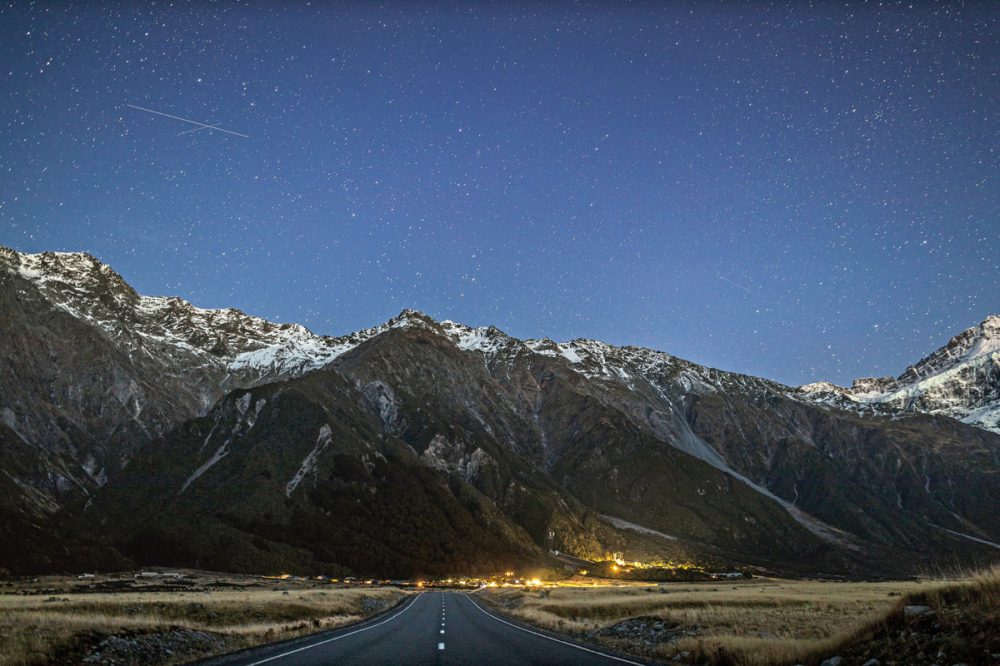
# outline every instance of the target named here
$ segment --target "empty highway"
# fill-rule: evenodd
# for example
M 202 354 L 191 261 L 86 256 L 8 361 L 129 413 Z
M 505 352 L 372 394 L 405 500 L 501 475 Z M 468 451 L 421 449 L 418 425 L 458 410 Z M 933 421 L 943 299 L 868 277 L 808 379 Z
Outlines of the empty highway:
M 472 595 L 459 592 L 428 591 L 414 596 L 392 611 L 361 623 L 295 640 L 264 646 L 243 652 L 212 659 L 204 663 L 216 666 L 297 665 L 334 664 L 348 666 L 399 664 L 427 665 L 434 664 L 545 664 L 549 665 L 640 664 L 645 662 L 612 654 L 600 649 L 577 644 L 567 639 L 547 634 L 499 616 Z

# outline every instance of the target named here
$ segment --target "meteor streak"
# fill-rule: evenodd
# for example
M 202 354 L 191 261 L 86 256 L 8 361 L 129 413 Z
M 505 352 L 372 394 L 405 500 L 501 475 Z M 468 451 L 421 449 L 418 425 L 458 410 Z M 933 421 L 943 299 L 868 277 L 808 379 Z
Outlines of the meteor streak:
M 716 275 L 720 279 L 754 296 L 761 296 L 761 294 L 751 289 L 732 280 L 727 278 L 720 274 Z
M 185 134 L 192 133 L 205 130 L 206 129 L 219 129 L 219 125 L 214 123 L 207 127 L 198 127 L 191 129 L 182 131 L 178 133 L 178 136 Z
M 150 109 L 130 104 L 125 105 L 129 107 L 138 110 L 178 120 L 199 126 L 199 129 L 210 129 L 245 138 L 249 138 L 249 135 L 236 132 L 221 128 L 216 125 L 210 125 L 163 112 Z

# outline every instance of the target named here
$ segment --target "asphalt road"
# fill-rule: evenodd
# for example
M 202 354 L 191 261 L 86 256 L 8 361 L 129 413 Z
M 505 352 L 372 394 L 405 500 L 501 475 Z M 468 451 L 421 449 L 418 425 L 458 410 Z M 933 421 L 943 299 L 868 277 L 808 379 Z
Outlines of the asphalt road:
M 205 664 L 251 666 L 259 664 L 280 665 L 365 665 L 410 664 L 414 665 L 447 664 L 549 664 L 553 665 L 632 664 L 643 663 L 541 632 L 498 616 L 471 595 L 459 592 L 430 591 L 417 595 L 394 610 L 366 622 L 296 640 L 260 647 L 249 651 L 210 660 Z

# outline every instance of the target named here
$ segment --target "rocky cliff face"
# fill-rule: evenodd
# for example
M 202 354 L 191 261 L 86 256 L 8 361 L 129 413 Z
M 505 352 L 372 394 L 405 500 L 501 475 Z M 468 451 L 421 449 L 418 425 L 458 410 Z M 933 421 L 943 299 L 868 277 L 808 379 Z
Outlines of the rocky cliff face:
M 991 316 L 979 324 L 955 336 L 944 346 L 909 368 L 898 377 L 866 378 L 855 380 L 849 389 L 824 382 L 802 386 L 798 390 L 805 396 L 859 412 L 874 410 L 884 412 L 942 414 L 1000 434 L 1000 316 Z
M 278 325 L 231 310 L 202 310 L 178 299 L 141 297 L 110 269 L 85 254 L 26 255 L 0 251 L 0 310 L 8 343 L 0 351 L 0 409 L 10 461 L 3 469 L 19 514 L 46 526 L 45 539 L 60 533 L 68 516 L 90 537 L 139 561 L 254 570 L 283 567 L 406 574 L 546 561 L 551 550 L 591 559 L 622 549 L 637 557 L 698 560 L 724 566 L 750 565 L 804 573 L 913 572 L 939 561 L 995 556 L 1000 540 L 1000 437 L 988 431 L 887 401 L 859 401 L 840 388 L 797 390 L 767 380 L 710 369 L 656 351 L 592 341 L 519 340 L 491 327 L 473 328 L 407 310 L 383 325 L 341 338 L 319 337 L 297 325 Z M 947 358 L 930 357 L 919 372 L 947 373 L 989 355 L 983 334 L 960 339 Z

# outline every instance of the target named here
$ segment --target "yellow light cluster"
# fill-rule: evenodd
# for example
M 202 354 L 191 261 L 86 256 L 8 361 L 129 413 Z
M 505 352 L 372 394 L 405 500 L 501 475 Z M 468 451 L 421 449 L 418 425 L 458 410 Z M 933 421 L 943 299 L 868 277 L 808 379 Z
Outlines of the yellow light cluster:
M 622 571 L 627 572 L 633 569 L 659 569 L 693 571 L 705 571 L 703 567 L 697 564 L 689 562 L 681 562 L 669 560 L 656 560 L 645 562 L 637 561 L 627 561 L 621 558 L 607 559 L 603 562 L 610 562 L 610 570 L 615 573 Z

